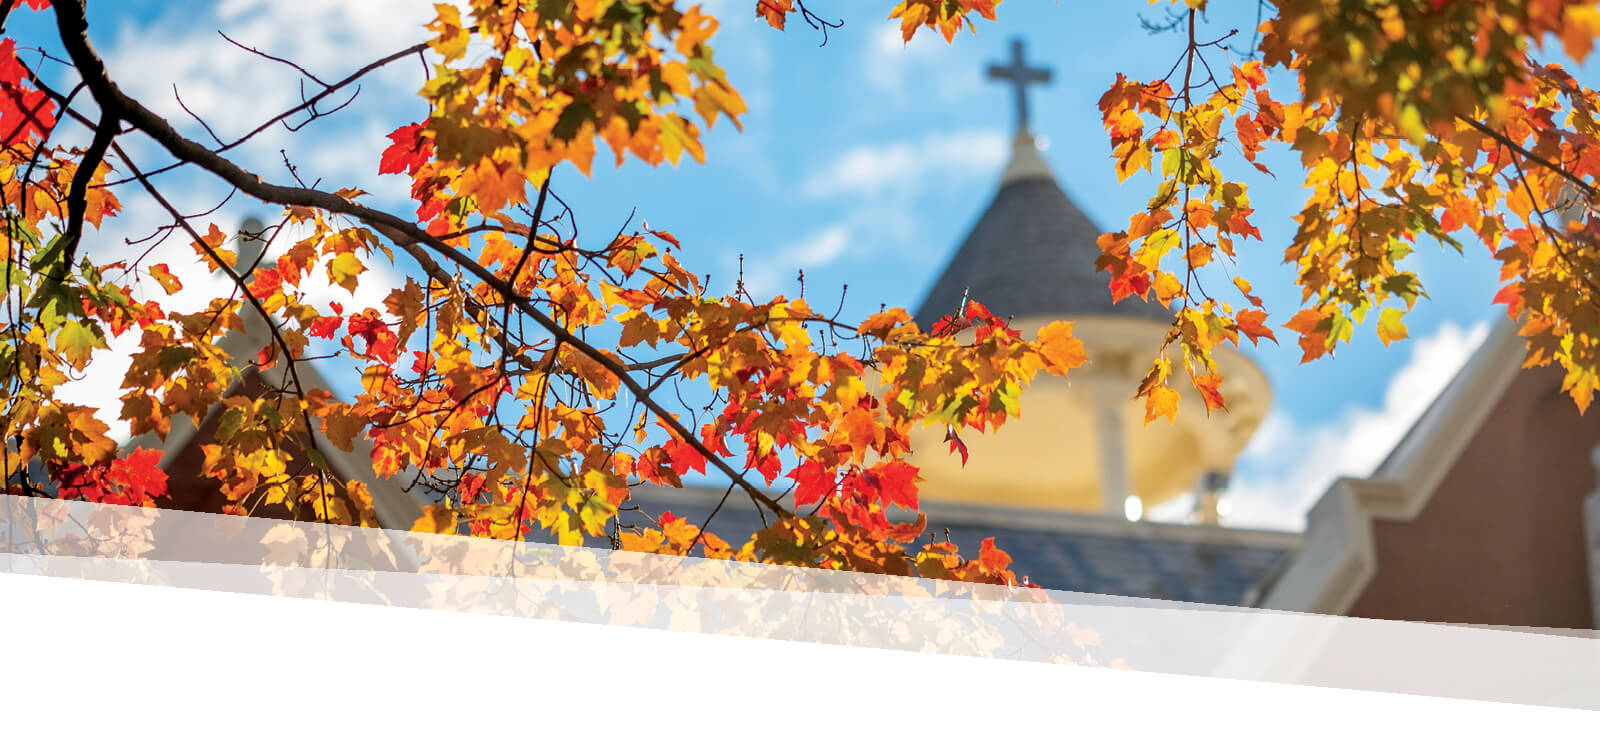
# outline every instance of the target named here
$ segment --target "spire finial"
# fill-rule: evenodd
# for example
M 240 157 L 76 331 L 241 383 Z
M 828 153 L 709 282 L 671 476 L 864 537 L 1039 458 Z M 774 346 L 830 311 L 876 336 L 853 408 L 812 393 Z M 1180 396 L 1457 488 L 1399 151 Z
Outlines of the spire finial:
M 989 79 L 1007 81 L 1014 87 L 1016 98 L 1017 130 L 1019 134 L 1029 132 L 1029 123 L 1027 99 L 1027 87 L 1031 84 L 1043 84 L 1051 81 L 1050 69 L 1029 67 L 1025 62 L 1024 43 L 1021 38 L 1014 38 L 1011 43 L 1012 51 L 1010 63 L 1006 65 L 990 65 L 987 72 Z

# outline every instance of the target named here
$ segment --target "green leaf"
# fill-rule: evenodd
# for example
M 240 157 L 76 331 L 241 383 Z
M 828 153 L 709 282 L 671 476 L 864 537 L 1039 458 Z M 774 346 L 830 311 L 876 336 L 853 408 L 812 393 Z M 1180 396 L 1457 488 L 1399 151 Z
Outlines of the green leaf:
M 65 274 L 62 266 L 64 258 L 64 235 L 57 235 L 40 251 L 35 254 L 30 264 L 34 272 L 50 277 L 54 277 Z
M 1163 176 L 1168 177 L 1172 177 L 1180 165 L 1180 160 L 1183 152 L 1181 148 L 1173 148 L 1166 150 L 1163 154 L 1161 164 Z
M 6 263 L 8 267 L 8 272 L 6 278 L 6 285 L 10 287 L 25 288 L 29 287 L 27 275 L 20 264 L 16 263 Z
M 1362 324 L 1369 307 L 1369 306 L 1364 296 L 1360 301 L 1351 307 L 1350 315 L 1356 325 Z
M 244 426 L 246 419 L 246 412 L 241 408 L 233 407 L 226 410 L 219 417 L 214 437 L 216 441 L 224 443 L 233 439 Z
M 565 108 L 551 132 L 552 136 L 559 140 L 569 141 L 575 138 L 583 124 L 594 119 L 595 113 L 591 106 L 585 101 L 581 99 L 575 99 Z
M 1334 313 L 1329 320 L 1330 326 L 1329 337 L 1333 339 L 1345 342 L 1350 342 L 1354 328 L 1350 319 L 1340 313 Z
M 196 355 L 196 351 L 192 347 L 177 345 L 163 347 L 157 354 L 157 365 L 163 376 L 169 376 L 175 371 L 189 363 Z
M 998 409 L 1003 409 L 1008 417 L 1017 417 L 1020 413 L 1020 390 L 1013 382 L 1007 382 L 995 390 L 991 404 L 991 411 Z
M 87 364 L 95 349 L 105 347 L 104 337 L 97 325 L 68 319 L 63 325 L 55 340 L 55 346 L 70 365 L 77 369 L 81 369 Z

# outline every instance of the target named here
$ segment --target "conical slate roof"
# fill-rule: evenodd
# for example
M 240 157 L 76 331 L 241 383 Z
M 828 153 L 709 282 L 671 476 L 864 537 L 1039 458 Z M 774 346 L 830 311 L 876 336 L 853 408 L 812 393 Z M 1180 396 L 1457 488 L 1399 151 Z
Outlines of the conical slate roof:
M 963 295 L 980 302 L 1001 318 L 1045 317 L 1067 319 L 1088 315 L 1111 315 L 1170 322 L 1172 313 L 1158 302 L 1131 296 L 1114 305 L 1108 286 L 1110 276 L 1096 270 L 1095 262 L 1100 253 L 1096 241 L 1101 232 L 1066 196 L 1035 149 L 1031 136 L 1024 131 L 1017 139 L 1016 150 L 997 195 L 926 296 L 913 318 L 924 331 L 942 316 L 959 312 Z

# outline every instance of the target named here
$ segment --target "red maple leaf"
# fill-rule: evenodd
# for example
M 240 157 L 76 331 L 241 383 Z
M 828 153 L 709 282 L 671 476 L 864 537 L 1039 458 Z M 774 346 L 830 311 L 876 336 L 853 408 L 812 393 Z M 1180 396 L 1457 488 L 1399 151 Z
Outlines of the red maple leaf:
M 24 69 L 15 53 L 15 41 L 9 38 L 0 41 L 0 84 L 20 87 L 24 73 Z
M 878 464 L 869 469 L 868 473 L 875 483 L 879 497 L 890 505 L 900 506 L 909 510 L 916 510 L 918 503 L 917 489 L 915 484 L 918 476 L 918 468 L 907 463 L 897 461 Z
M 983 569 L 993 573 L 999 573 L 1005 570 L 1012 561 L 1011 555 L 995 547 L 994 538 L 990 536 L 982 541 L 979 554 L 979 564 Z
M 691 469 L 704 475 L 708 458 L 683 440 L 673 439 L 662 447 L 669 457 L 672 469 L 679 475 L 686 475 Z
M 781 458 L 776 451 L 763 455 L 759 455 L 753 447 L 747 454 L 746 468 L 755 467 L 769 485 L 777 478 L 781 471 Z M 704 464 L 703 458 L 700 463 Z
M 167 476 L 158 466 L 162 452 L 149 449 L 138 449 L 127 455 L 116 458 L 108 463 L 91 465 L 74 464 L 61 468 L 59 496 L 64 499 L 74 499 L 113 505 L 144 506 L 152 505 L 154 499 L 167 493 Z
M 24 70 L 15 54 L 14 40 L 6 39 L 0 43 L 0 145 L 9 146 L 27 141 L 32 133 L 42 137 L 55 126 L 54 103 L 44 92 L 27 88 L 23 80 Z
M 336 332 L 343 323 L 343 319 L 338 316 L 328 316 L 317 319 L 309 325 L 307 333 L 312 337 L 318 337 L 331 340 Z
M 393 144 L 384 151 L 380 157 L 379 174 L 404 173 L 413 176 L 432 157 L 433 149 L 431 141 L 422 134 L 422 123 L 414 123 L 397 129 L 388 135 Z
M 935 321 L 932 326 L 931 333 L 934 337 L 950 337 L 972 325 L 966 319 L 960 319 L 947 315 Z
M 969 301 L 966 306 L 964 316 L 977 331 L 977 340 L 981 342 L 997 334 L 1001 334 L 1010 339 L 1017 339 L 1021 334 L 1010 328 L 1005 321 L 994 314 L 984 305 L 976 301 Z
M 961 458 L 963 467 L 966 465 L 969 455 L 968 449 L 956 431 L 953 426 L 947 426 L 947 434 L 944 441 L 950 444 L 950 453 L 955 453 L 959 451 Z
M 1522 288 L 1521 283 L 1512 283 L 1500 289 L 1493 298 L 1493 304 L 1505 304 L 1507 313 L 1510 318 L 1515 319 L 1523 311 Z
M 344 338 L 345 344 L 355 352 L 352 343 L 354 337 L 359 337 L 366 342 L 367 350 L 365 357 L 376 358 L 392 365 L 398 358 L 397 344 L 398 338 L 385 322 L 376 316 L 370 309 L 366 315 L 352 316 L 348 321 L 347 328 L 350 334 Z
M 787 475 L 795 480 L 795 500 L 797 506 L 811 505 L 820 502 L 833 492 L 838 483 L 832 471 L 824 468 L 820 463 L 807 460 Z
M 703 444 L 714 453 L 723 457 L 733 457 L 733 453 L 728 449 L 721 434 L 713 423 L 707 423 L 700 429 L 700 438 Z
M 1143 274 L 1124 273 L 1114 276 L 1109 285 L 1113 298 L 1113 302 L 1117 303 L 1130 296 L 1137 296 L 1141 298 L 1145 298 L 1151 286 L 1151 281 L 1149 275 Z
M 252 278 L 247 287 L 255 298 L 264 300 L 277 293 L 282 288 L 283 280 L 282 274 L 278 269 L 258 266 L 252 274 Z

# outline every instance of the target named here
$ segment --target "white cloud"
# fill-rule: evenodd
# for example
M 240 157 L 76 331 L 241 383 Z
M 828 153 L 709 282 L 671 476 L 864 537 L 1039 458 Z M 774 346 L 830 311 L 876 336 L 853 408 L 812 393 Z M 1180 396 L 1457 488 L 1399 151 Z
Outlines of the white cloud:
M 90 234 L 86 246 L 88 257 L 100 264 L 130 258 L 130 250 L 144 255 L 138 266 L 142 271 L 154 264 L 165 264 L 183 287 L 171 295 L 146 276 L 133 285 L 135 300 L 155 300 L 166 312 L 194 313 L 205 308 L 212 299 L 232 293 L 232 282 L 219 273 L 212 273 L 192 248 L 188 234 L 175 230 L 153 246 L 143 243 L 130 248 L 123 240 L 141 238 L 157 227 L 171 222 L 167 213 L 141 191 L 124 191 L 124 211 L 104 221 L 100 230 Z M 109 436 L 119 442 L 128 436 L 128 425 L 115 417 L 120 411 L 121 383 L 134 353 L 140 349 L 140 332 L 135 327 L 108 341 L 110 349 L 98 351 L 81 377 L 57 389 L 63 401 L 99 409 L 100 418 L 110 426 Z M 331 314 L 330 301 L 341 303 L 347 313 L 370 307 L 382 310 L 382 299 L 402 282 L 400 274 L 380 253 L 362 260 L 368 267 L 355 294 L 332 284 L 320 266 L 300 283 L 306 301 Z M 248 215 L 274 222 L 277 216 L 262 209 L 248 209 L 235 202 L 214 213 L 194 221 L 195 228 L 203 233 L 212 222 L 231 237 Z M 270 244 L 262 267 L 270 267 L 281 252 L 310 233 L 304 229 L 288 225 Z M 181 209 L 208 199 L 167 192 L 166 197 Z M 133 283 L 112 273 L 111 281 Z M 237 245 L 231 242 L 228 248 L 237 250 Z
M 171 18 L 121 26 L 112 43 L 101 42 L 110 72 L 124 89 L 188 136 L 202 143 L 215 143 L 186 110 L 185 106 L 228 142 L 247 133 L 262 122 L 301 103 L 303 82 L 305 97 L 318 93 L 318 86 L 288 66 L 241 50 L 220 36 L 219 30 L 243 45 L 297 63 L 324 81 L 335 82 L 375 59 L 428 38 L 423 25 L 433 16 L 432 5 L 421 0 L 346 0 L 337 4 L 307 0 L 226 0 L 197 17 L 187 8 L 180 24 Z M 301 168 L 307 182 L 320 178 L 346 183 L 374 174 L 378 155 L 387 143 L 380 135 L 405 122 L 393 103 L 397 100 L 414 100 L 424 72 L 416 60 L 406 58 L 362 79 L 360 95 L 349 109 L 296 134 L 279 125 L 267 129 L 230 154 L 241 165 L 275 180 L 284 179 L 281 149 Z M 366 131 L 385 125 L 377 138 L 364 130 L 359 137 L 328 137 L 343 122 L 364 122 Z M 342 102 L 356 89 L 352 86 L 322 105 L 323 112 Z M 419 103 L 408 111 L 413 118 L 423 111 Z M 143 161 L 164 161 L 147 155 Z
M 1369 476 L 1477 349 L 1487 334 L 1487 325 L 1481 322 L 1468 330 L 1447 322 L 1433 335 L 1415 340 L 1410 360 L 1388 382 L 1381 409 L 1351 408 L 1330 421 L 1313 425 L 1299 423 L 1277 412 L 1269 415 L 1243 455 L 1226 496 L 1232 510 L 1227 520 L 1230 525 L 1302 530 L 1307 512 L 1338 476 Z
M 792 292 L 787 292 L 785 284 L 796 280 L 800 271 L 816 271 L 831 264 L 844 254 L 851 241 L 852 231 L 842 224 L 826 227 L 795 242 L 784 246 L 768 255 L 753 255 L 746 253 L 743 278 L 746 289 L 759 303 L 780 292 L 791 296 L 798 295 L 798 283 Z
M 422 0 L 347 0 L 336 4 L 309 0 L 226 0 L 197 15 L 187 7 L 179 24 L 170 17 L 122 25 L 108 43 L 98 29 L 90 30 L 103 49 L 111 75 L 129 93 L 192 138 L 213 143 L 184 105 L 229 141 L 301 101 L 301 75 L 290 68 L 235 47 L 217 33 L 219 29 L 243 45 L 296 62 L 324 80 L 335 81 L 376 58 L 425 39 L 433 5 Z M 379 155 L 388 142 L 383 136 L 407 115 L 396 112 L 395 101 L 413 101 L 423 73 L 416 60 L 404 60 L 363 79 L 360 96 L 352 107 L 295 134 L 275 125 L 228 155 L 243 167 L 276 182 L 288 179 L 280 149 L 297 165 L 301 179 L 335 188 L 360 182 L 382 202 L 403 205 L 407 197 L 404 178 L 374 178 Z M 166 311 L 192 313 L 231 291 L 231 281 L 210 272 L 192 251 L 188 235 L 174 231 L 154 246 L 126 244 L 171 221 L 167 214 L 135 184 L 118 191 L 125 208 L 86 241 L 86 253 L 100 263 L 143 256 L 138 267 L 166 264 L 184 287 L 170 296 L 149 279 L 135 286 L 135 298 L 158 301 Z M 126 424 L 114 419 L 119 410 L 120 383 L 140 339 L 137 329 L 111 340 L 109 349 L 98 353 L 82 378 L 59 389 L 64 400 L 98 408 L 117 439 L 126 437 Z M 399 274 L 381 254 L 374 256 L 355 296 L 333 284 L 318 270 L 301 284 L 308 300 L 324 310 L 335 300 L 349 311 L 381 306 L 381 298 L 399 282 Z M 225 184 L 191 167 L 153 179 L 165 196 L 186 213 L 208 210 L 228 192 Z M 212 222 L 231 235 L 248 214 L 273 223 L 279 212 L 237 195 L 222 208 L 192 221 L 201 232 Z M 146 141 L 125 144 L 140 167 L 150 169 L 169 162 Z M 269 246 L 269 261 L 304 235 L 291 228 Z M 307 95 L 315 94 L 315 84 L 306 81 Z
M 844 152 L 825 168 L 809 177 L 802 186 L 802 194 L 814 198 L 844 196 L 882 197 L 886 192 L 904 192 L 925 186 L 930 177 L 956 177 L 993 174 L 1004 162 L 1009 152 L 1008 140 L 1000 132 L 991 130 L 967 130 L 950 133 L 929 134 L 918 141 L 903 141 L 874 146 L 857 146 Z
M 909 42 L 904 41 L 898 22 L 887 22 L 875 28 L 863 46 L 861 62 L 862 77 L 888 105 L 904 103 L 914 94 L 923 95 L 931 92 L 946 101 L 965 98 L 977 90 L 983 82 L 978 70 L 973 70 L 971 59 L 961 54 L 936 33 L 920 32 Z

